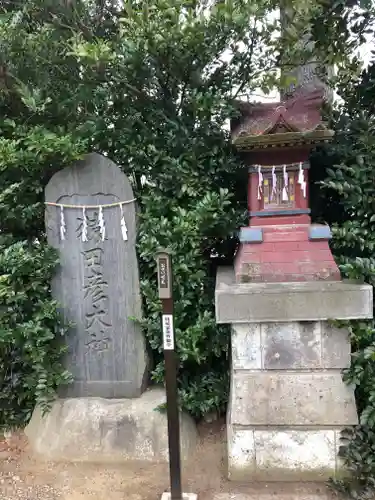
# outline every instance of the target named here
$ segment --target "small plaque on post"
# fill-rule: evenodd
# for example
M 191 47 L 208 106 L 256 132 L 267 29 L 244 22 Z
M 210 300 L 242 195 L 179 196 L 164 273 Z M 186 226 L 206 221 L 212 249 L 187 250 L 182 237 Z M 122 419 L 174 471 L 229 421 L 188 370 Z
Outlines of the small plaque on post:
M 163 337 L 163 346 L 164 350 L 174 350 L 174 340 L 173 319 L 173 315 L 169 314 L 164 314 L 162 315 Z
M 171 258 L 169 252 L 165 250 L 161 250 L 157 255 L 158 282 L 158 293 L 160 299 L 168 299 L 172 298 L 171 273 Z

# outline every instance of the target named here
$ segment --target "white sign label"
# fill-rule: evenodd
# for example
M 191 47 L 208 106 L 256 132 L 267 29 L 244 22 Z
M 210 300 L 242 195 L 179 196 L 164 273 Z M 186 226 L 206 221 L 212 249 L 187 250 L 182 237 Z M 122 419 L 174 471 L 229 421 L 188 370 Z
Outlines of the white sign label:
M 174 350 L 174 341 L 173 320 L 173 315 L 164 315 L 163 313 L 162 317 L 163 335 L 163 346 L 164 350 Z

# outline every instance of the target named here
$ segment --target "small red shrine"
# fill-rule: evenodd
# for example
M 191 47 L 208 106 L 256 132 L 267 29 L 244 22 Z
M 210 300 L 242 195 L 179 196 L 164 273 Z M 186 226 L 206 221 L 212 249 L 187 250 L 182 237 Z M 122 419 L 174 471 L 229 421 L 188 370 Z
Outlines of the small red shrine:
M 331 281 L 341 280 L 340 273 L 331 253 L 328 242 L 331 237 L 330 227 L 323 225 L 311 224 L 308 187 L 309 155 L 314 146 L 330 140 L 334 133 L 322 122 L 320 112 L 323 101 L 323 92 L 319 90 L 307 93 L 303 93 L 281 103 L 263 104 L 239 103 L 240 117 L 231 123 L 233 145 L 243 154 L 249 169 L 248 196 L 249 226 L 240 229 L 240 246 L 235 258 L 235 272 L 237 282 L 285 282 L 326 280 Z

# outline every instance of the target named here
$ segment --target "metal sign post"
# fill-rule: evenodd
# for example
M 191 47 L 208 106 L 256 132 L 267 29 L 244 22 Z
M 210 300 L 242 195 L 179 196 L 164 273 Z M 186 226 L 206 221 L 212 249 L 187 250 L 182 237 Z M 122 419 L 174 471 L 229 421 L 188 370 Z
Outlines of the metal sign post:
M 173 318 L 172 268 L 171 263 L 171 256 L 169 250 L 162 250 L 157 254 L 158 284 L 159 297 L 162 303 L 162 316 L 163 344 L 165 364 L 165 373 L 167 404 L 169 456 L 171 496 L 171 500 L 182 500 L 181 479 L 180 446 L 180 434 L 178 402 L 177 381 L 177 372 Z

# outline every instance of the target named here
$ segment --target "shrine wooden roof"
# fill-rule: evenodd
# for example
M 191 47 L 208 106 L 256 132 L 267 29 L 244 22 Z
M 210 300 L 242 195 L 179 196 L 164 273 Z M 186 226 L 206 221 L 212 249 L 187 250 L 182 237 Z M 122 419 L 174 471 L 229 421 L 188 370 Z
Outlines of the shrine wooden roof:
M 301 94 L 284 102 L 272 103 L 260 103 L 256 104 L 240 101 L 236 103 L 241 116 L 231 122 L 232 140 L 237 149 L 246 150 L 262 149 L 267 147 L 288 146 L 302 144 L 314 144 L 327 141 L 333 136 L 333 131 L 328 129 L 321 119 L 321 108 L 323 101 L 323 94 L 320 89 L 306 94 Z

